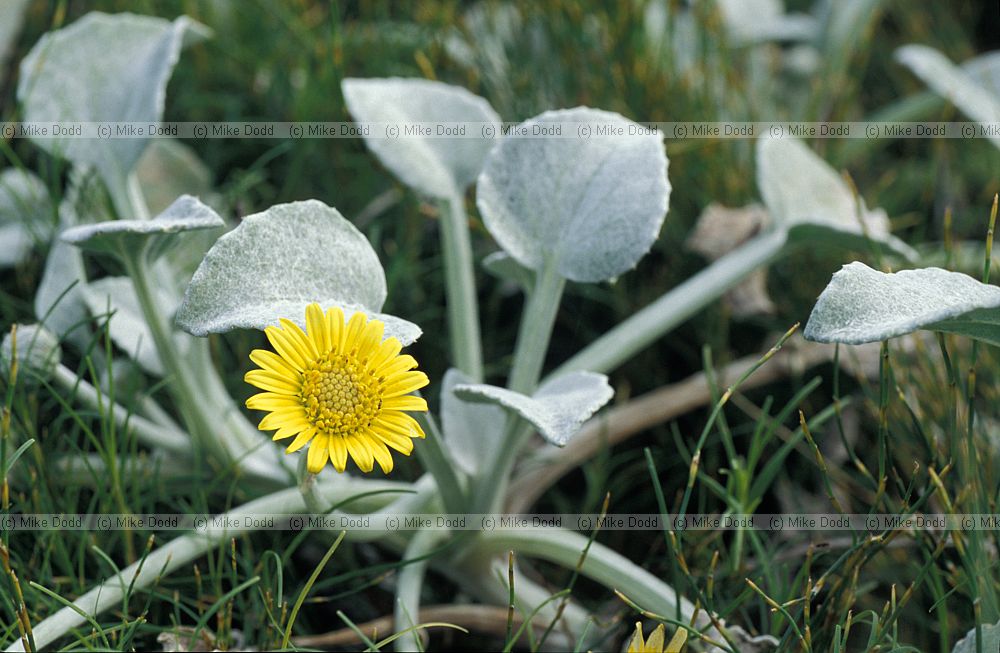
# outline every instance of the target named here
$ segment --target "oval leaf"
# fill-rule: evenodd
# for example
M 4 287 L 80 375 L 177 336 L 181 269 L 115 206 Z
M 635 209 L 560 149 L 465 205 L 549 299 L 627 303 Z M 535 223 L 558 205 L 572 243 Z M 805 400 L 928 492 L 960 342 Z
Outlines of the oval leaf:
M 890 274 L 877 271 L 859 262 L 852 262 L 838 271 L 820 296 L 811 314 L 804 332 L 805 338 L 816 341 L 856 344 L 883 340 L 922 329 L 953 332 L 1000 345 L 1000 288 L 982 283 L 965 274 L 934 268 L 908 270 Z
M 224 223 L 220 216 L 196 198 L 184 194 L 153 220 L 118 220 L 78 226 L 67 230 L 62 234 L 62 239 L 83 249 L 99 253 L 118 254 L 129 252 L 145 251 L 154 258 L 165 250 L 173 236 L 186 231 L 224 227 Z
M 463 384 L 455 386 L 454 393 L 458 398 L 474 402 L 495 404 L 514 411 L 533 424 L 545 440 L 556 446 L 565 446 L 586 420 L 612 398 L 613 392 L 605 375 L 582 371 L 578 371 L 559 376 L 543 384 L 532 397 L 499 387 L 483 384 Z
M 23 262 L 36 242 L 48 242 L 54 231 L 53 206 L 44 182 L 31 172 L 19 169 L 8 169 L 0 172 L 0 243 L 4 243 L 0 250 L 0 268 L 10 267 Z
M 982 124 L 995 124 L 1000 122 L 1000 99 L 966 72 L 954 64 L 939 51 L 924 45 L 906 45 L 896 51 L 896 59 L 909 68 L 936 93 L 947 99 L 972 119 Z M 1000 148 L 1000 137 L 991 131 L 989 139 Z
M 757 141 L 757 184 L 762 197 L 777 227 L 787 229 L 791 238 L 814 242 L 831 241 L 846 247 L 865 248 L 867 239 L 876 240 L 908 258 L 916 257 L 914 251 L 907 245 L 889 234 L 889 218 L 883 210 L 868 211 L 860 197 L 860 211 L 854 195 L 848 185 L 834 169 L 802 142 L 793 138 L 774 139 L 764 138 Z
M 456 396 L 454 392 L 455 387 L 459 385 L 471 384 L 473 380 L 457 369 L 451 368 L 445 375 L 442 381 L 441 398 L 441 416 L 443 435 L 448 445 L 448 449 L 456 463 L 469 475 L 475 476 L 492 465 L 496 459 L 503 435 L 505 423 L 505 416 L 502 408 L 484 403 L 464 401 Z
M 166 86 L 187 34 L 205 35 L 206 28 L 183 16 L 172 22 L 159 18 L 129 14 L 108 15 L 93 11 L 66 28 L 51 32 L 42 37 L 22 62 L 17 97 L 22 104 L 24 120 L 30 122 L 124 122 L 159 123 L 163 114 Z M 39 138 L 35 142 L 41 148 L 79 164 L 94 164 L 105 179 L 124 179 L 134 167 L 149 139 L 137 137 L 99 140 L 72 138 Z
M 563 277 L 576 281 L 593 282 L 611 279 L 634 267 L 655 242 L 667 210 L 670 190 L 661 133 L 634 135 L 639 126 L 617 114 L 585 108 L 548 112 L 519 125 L 516 132 L 529 134 L 546 129 L 562 129 L 562 137 L 508 136 L 491 153 L 477 184 L 477 202 L 485 224 L 498 243 L 522 265 L 538 271 L 550 259 Z M 589 123 L 592 131 L 589 139 L 578 138 L 573 123 Z M 599 137 L 598 131 L 625 135 Z
M 187 332 L 199 336 L 242 328 L 262 329 L 277 323 L 282 316 L 304 326 L 305 307 L 316 301 L 324 308 L 340 306 L 348 317 L 358 310 L 384 322 L 386 336 L 395 336 L 406 345 L 419 338 L 420 330 L 416 325 L 396 317 L 378 313 L 386 297 L 386 283 L 383 269 L 373 249 L 363 235 L 335 209 L 315 200 L 276 205 L 261 213 L 246 217 L 237 228 L 219 238 L 195 272 L 176 317 L 177 324 Z
M 348 79 L 342 81 L 342 90 L 348 110 L 356 120 L 363 122 L 401 123 L 414 122 L 467 122 L 492 123 L 495 133 L 499 133 L 499 117 L 486 100 L 460 87 L 422 79 L 389 78 L 385 79 Z M 438 198 L 447 199 L 462 193 L 476 179 L 493 144 L 492 140 L 467 133 L 465 137 L 445 138 L 437 134 L 421 137 L 401 135 L 393 140 L 382 133 L 364 135 L 366 144 L 385 166 L 403 182 L 419 192 Z

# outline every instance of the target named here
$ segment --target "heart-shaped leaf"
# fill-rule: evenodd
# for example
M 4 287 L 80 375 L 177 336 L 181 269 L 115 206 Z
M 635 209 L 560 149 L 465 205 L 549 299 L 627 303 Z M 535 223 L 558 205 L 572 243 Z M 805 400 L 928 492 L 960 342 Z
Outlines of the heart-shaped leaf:
M 838 271 L 820 296 L 811 314 L 804 332 L 805 338 L 816 341 L 856 344 L 883 340 L 922 329 L 952 332 L 1000 345 L 1000 288 L 982 283 L 965 274 L 934 268 L 907 270 L 892 274 L 876 271 L 859 262 L 852 262 Z
M 814 243 L 831 242 L 850 248 L 866 248 L 868 239 L 876 240 L 904 256 L 914 257 L 916 253 L 907 245 L 889 234 L 889 218 L 881 208 L 870 212 L 863 204 L 859 207 L 849 186 L 829 165 L 802 142 L 793 138 L 774 139 L 764 138 L 757 142 L 757 182 L 760 193 L 777 228 L 787 229 L 790 238 Z
M 167 83 L 185 42 L 205 36 L 207 29 L 183 16 L 172 22 L 159 18 L 129 14 L 107 14 L 93 11 L 66 28 L 51 32 L 42 37 L 22 62 L 18 91 L 25 122 L 126 122 L 156 124 L 162 117 Z M 95 139 L 73 138 L 40 138 L 34 141 L 41 148 L 79 164 L 93 164 L 108 183 L 118 183 L 131 172 L 148 142 L 147 137 Z
M 906 45 L 896 51 L 896 59 L 909 68 L 936 93 L 947 99 L 972 119 L 982 124 L 1000 124 L 1000 97 L 961 68 L 955 65 L 939 51 L 924 45 Z M 988 138 L 1000 148 L 1000 135 L 990 131 Z
M 116 345 L 132 358 L 148 373 L 157 376 L 162 376 L 164 372 L 162 363 L 159 357 L 152 334 L 144 317 L 131 280 L 127 277 L 107 277 L 90 283 L 84 287 L 83 296 L 92 315 L 103 316 L 112 313 L 108 326 L 109 334 Z M 158 299 L 161 306 L 171 305 L 172 300 L 168 293 L 162 291 Z M 183 347 L 180 343 L 187 342 L 179 339 L 178 346 Z
M 176 234 L 188 231 L 223 227 L 224 223 L 217 213 L 194 197 L 184 195 L 178 199 L 163 212 L 151 220 L 117 220 L 79 226 L 69 229 L 62 234 L 62 239 L 88 251 L 115 255 L 143 251 L 151 258 L 155 258 L 164 252 Z
M 349 79 L 342 81 L 342 90 L 347 107 L 356 120 L 363 122 L 396 123 L 403 129 L 403 123 L 423 122 L 466 123 L 489 123 L 495 135 L 499 133 L 499 117 L 486 100 L 460 87 L 422 79 Z M 366 143 L 384 165 L 406 184 L 419 192 L 438 198 L 447 199 L 461 194 L 476 179 L 493 144 L 492 140 L 480 137 L 481 132 L 469 133 L 472 127 L 468 125 L 462 137 L 449 138 L 437 133 L 420 136 L 400 134 L 395 138 L 388 138 L 383 132 L 363 135 Z
M 534 425 L 545 440 L 556 446 L 565 446 L 586 420 L 612 398 L 613 392 L 605 375 L 582 371 L 576 371 L 555 378 L 545 383 L 530 397 L 507 389 L 485 384 L 463 384 L 455 386 L 453 392 L 459 398 L 469 401 L 493 404 L 512 410 Z
M 348 317 L 358 310 L 385 323 L 385 336 L 396 336 L 404 345 L 413 342 L 422 333 L 416 325 L 396 317 L 379 313 L 387 294 L 384 272 L 376 254 L 364 236 L 335 209 L 315 200 L 277 205 L 259 214 L 246 217 L 238 227 L 219 238 L 194 274 L 176 318 L 177 324 L 187 332 L 199 336 L 242 328 L 262 329 L 277 323 L 282 316 L 304 326 L 306 306 L 316 301 L 324 308 L 340 306 Z
M 45 183 L 31 172 L 20 169 L 8 169 L 0 172 L 0 244 L 0 268 L 10 267 L 18 264 L 25 260 L 36 242 L 48 242 L 54 231 L 53 207 Z
M 540 270 L 547 261 L 552 261 L 561 276 L 575 281 L 594 282 L 611 279 L 634 267 L 655 242 L 667 210 L 670 190 L 661 133 L 649 131 L 615 113 L 585 108 L 547 112 L 516 127 L 515 134 L 504 138 L 491 153 L 477 183 L 477 202 L 485 224 L 498 243 L 515 259 L 529 269 Z M 589 133 L 591 138 L 579 138 L 578 133 Z
M 453 367 L 445 375 L 442 381 L 441 398 L 441 416 L 443 435 L 447 443 L 448 449 L 456 463 L 469 475 L 476 476 L 482 471 L 490 467 L 496 459 L 503 437 L 505 421 L 503 408 L 479 402 L 463 401 L 454 394 L 455 387 L 472 383 L 472 379 Z

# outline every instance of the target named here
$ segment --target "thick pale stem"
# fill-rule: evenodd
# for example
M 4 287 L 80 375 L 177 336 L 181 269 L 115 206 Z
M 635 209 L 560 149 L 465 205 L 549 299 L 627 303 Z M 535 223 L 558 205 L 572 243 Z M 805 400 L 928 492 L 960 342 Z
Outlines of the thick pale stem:
M 538 274 L 534 290 L 528 302 L 520 328 L 508 386 L 512 390 L 529 395 L 535 390 L 543 366 L 560 301 L 566 280 L 558 274 L 553 263 L 549 262 Z M 474 505 L 476 510 L 482 512 L 491 512 L 497 507 L 506 490 L 507 483 L 518 454 L 532 431 L 531 426 L 518 417 L 509 416 L 503 442 L 499 449 L 497 458 L 477 487 Z
M 416 533 L 405 550 L 404 560 L 424 558 L 404 565 L 399 574 L 394 612 L 394 623 L 396 632 L 402 632 L 412 628 L 419 623 L 421 589 L 429 561 L 426 557 L 448 533 L 447 531 L 421 530 Z M 395 650 L 400 651 L 414 651 L 421 650 L 418 640 L 419 635 L 416 630 L 411 630 L 395 641 Z
M 658 339 L 672 330 L 742 281 L 753 271 L 770 263 L 781 253 L 787 242 L 787 232 L 781 228 L 758 237 L 716 261 L 609 331 L 567 361 L 552 373 L 553 376 L 575 370 L 602 372 L 612 371 Z
M 177 569 L 186 567 L 193 560 L 222 544 L 253 529 L 214 527 L 211 520 L 205 531 L 178 537 L 146 556 L 144 560 L 131 565 L 74 601 L 74 607 L 65 607 L 33 627 L 35 643 L 38 648 L 45 647 L 71 630 L 86 623 L 83 614 L 95 616 L 109 608 L 120 605 L 126 588 L 132 587 L 134 592 L 140 592 Z M 265 496 L 226 513 L 227 519 L 218 519 L 219 523 L 244 523 L 243 517 L 264 514 L 291 514 L 304 512 L 304 501 L 298 488 L 291 488 Z M 392 491 L 408 487 L 404 484 L 389 482 L 376 482 L 365 479 L 351 479 L 341 483 L 320 485 L 318 491 L 324 500 L 332 504 L 342 502 L 352 497 L 378 490 Z M 357 499 L 350 504 L 361 511 L 377 509 L 392 501 L 394 494 L 382 493 Z M 24 651 L 20 640 L 8 647 L 7 651 Z
M 132 414 L 123 406 L 112 403 L 108 397 L 98 392 L 96 388 L 79 377 L 61 363 L 56 369 L 53 378 L 54 383 L 61 389 L 75 397 L 77 401 L 91 409 L 105 415 L 111 415 L 120 429 L 133 431 L 141 442 L 149 446 L 185 456 L 190 454 L 191 442 L 185 434 L 156 424 L 142 417 Z
M 618 590 L 646 610 L 663 615 L 678 614 L 678 600 L 680 619 L 689 623 L 695 611 L 694 605 L 661 580 L 614 551 L 596 542 L 592 542 L 580 569 L 581 574 L 603 585 L 610 590 Z M 494 556 L 511 551 L 518 555 L 543 559 L 574 570 L 580 562 L 580 555 L 588 543 L 588 538 L 578 533 L 556 529 L 521 529 L 484 533 L 474 546 L 474 556 Z M 715 630 L 704 611 L 700 611 L 694 626 L 708 630 L 707 635 L 718 642 L 724 638 Z
M 442 435 L 430 413 L 416 413 L 415 417 L 423 429 L 426 436 L 423 440 L 415 444 L 416 453 L 423 466 L 433 477 L 439 489 L 442 501 L 446 510 L 451 513 L 461 513 L 467 509 L 466 495 L 455 472 L 456 467 L 448 456 L 441 443 Z
M 470 235 L 462 197 L 456 193 L 442 206 L 441 237 L 444 262 L 450 339 L 452 344 L 452 354 L 455 366 L 477 382 L 481 382 L 483 377 L 483 365 L 479 318 Z

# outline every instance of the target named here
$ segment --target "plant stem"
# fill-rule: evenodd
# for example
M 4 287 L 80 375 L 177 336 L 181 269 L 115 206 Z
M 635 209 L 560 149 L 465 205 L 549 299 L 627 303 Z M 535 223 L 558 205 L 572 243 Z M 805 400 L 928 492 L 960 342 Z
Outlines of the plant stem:
M 464 512 L 467 507 L 466 495 L 455 472 L 455 465 L 448 456 L 441 444 L 442 435 L 432 415 L 428 413 L 416 413 L 415 417 L 426 434 L 422 444 L 415 445 L 416 453 L 423 466 L 433 477 L 438 488 L 438 492 L 447 511 L 455 514 Z
M 112 414 L 118 427 L 124 429 L 131 429 L 144 444 L 177 454 L 188 455 L 191 451 L 191 442 L 185 434 L 161 426 L 134 414 L 130 415 L 128 409 L 119 405 L 112 405 L 107 397 L 100 394 L 94 386 L 79 377 L 65 366 L 61 364 L 56 367 L 53 377 L 54 384 L 78 400 L 90 409 L 106 415 Z
M 441 239 L 444 262 L 449 328 L 454 365 L 476 382 L 483 381 L 483 358 L 471 242 L 463 198 L 456 193 L 442 204 Z
M 416 533 L 405 550 L 404 561 L 416 560 L 404 565 L 400 570 L 397 584 L 394 614 L 394 625 L 396 633 L 409 630 L 395 642 L 395 650 L 400 651 L 421 651 L 417 632 L 413 627 L 419 623 L 420 607 L 420 594 L 429 560 L 426 556 L 436 547 L 439 541 L 448 535 L 448 531 L 422 530 Z
M 613 328 L 567 361 L 553 372 L 552 376 L 576 370 L 607 372 L 616 368 L 715 300 L 724 293 L 741 282 L 753 271 L 768 264 L 782 253 L 787 243 L 787 233 L 780 228 L 757 237 L 721 258 Z
M 493 556 L 513 550 L 517 554 L 544 559 L 568 569 L 579 569 L 580 573 L 612 590 L 617 589 L 646 610 L 662 615 L 675 615 L 679 607 L 682 621 L 690 622 L 695 607 L 667 584 L 621 555 L 597 542 L 591 543 L 587 555 L 581 563 L 581 553 L 588 544 L 589 539 L 575 532 L 558 529 L 512 529 L 484 533 L 474 546 L 475 555 Z M 701 611 L 695 625 L 699 628 L 709 628 L 708 637 L 723 642 L 723 637 L 714 631 L 707 616 Z
M 99 585 L 73 602 L 74 608 L 64 607 L 34 627 L 35 646 L 43 648 L 86 621 L 84 615 L 95 617 L 106 609 L 120 605 L 126 588 L 134 592 L 142 590 L 221 544 L 254 529 L 242 527 L 236 528 L 223 528 L 212 526 L 210 521 L 204 532 L 184 535 L 173 540 Z M 290 488 L 273 493 L 232 510 L 225 515 L 228 523 L 243 523 L 243 515 L 302 513 L 305 508 L 304 501 L 298 488 Z M 318 490 L 323 498 L 332 504 L 345 501 L 351 497 L 382 488 L 389 490 L 398 488 L 401 484 L 352 478 L 341 483 L 321 485 Z M 356 500 L 358 507 L 374 509 L 389 503 L 391 495 L 382 493 Z M 9 646 L 8 651 L 23 651 L 23 644 L 19 641 Z
M 509 389 L 528 395 L 535 390 L 543 366 L 560 300 L 566 280 L 558 274 L 553 263 L 547 262 L 536 278 L 535 288 L 529 299 L 521 323 L 508 384 Z M 509 415 L 502 445 L 499 449 L 497 459 L 477 486 L 474 502 L 474 511 L 490 513 L 505 494 L 509 476 L 514 466 L 517 455 L 532 432 L 531 425 L 515 415 Z

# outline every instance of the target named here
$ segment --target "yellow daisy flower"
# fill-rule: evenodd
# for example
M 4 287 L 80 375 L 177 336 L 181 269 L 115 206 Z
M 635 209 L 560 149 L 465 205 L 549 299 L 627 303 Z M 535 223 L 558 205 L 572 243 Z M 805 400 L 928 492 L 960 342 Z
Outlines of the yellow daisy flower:
M 288 319 L 280 319 L 281 327 L 267 327 L 264 332 L 276 352 L 259 349 L 250 353 L 250 359 L 261 367 L 247 373 L 244 381 L 265 391 L 252 396 L 246 401 L 247 408 L 270 412 L 259 423 L 260 430 L 277 430 L 272 438 L 276 441 L 296 436 L 285 452 L 292 453 L 308 445 L 307 469 L 312 473 L 319 473 L 329 460 L 338 472 L 344 472 L 349 455 L 363 472 L 371 472 L 376 461 L 386 475 L 393 469 L 393 462 L 389 448 L 409 456 L 413 448 L 412 437 L 426 437 L 420 425 L 404 411 L 427 411 L 427 401 L 410 393 L 429 384 L 426 374 L 413 370 L 418 362 L 410 355 L 400 355 L 402 346 L 396 338 L 383 339 L 384 324 L 357 311 L 346 324 L 342 309 L 332 308 L 324 313 L 318 304 L 313 303 L 306 308 L 306 332 Z
M 644 641 L 641 623 L 636 622 L 636 630 L 627 649 L 627 653 L 680 653 L 687 639 L 687 630 L 681 627 L 677 630 L 669 643 L 664 648 L 665 628 L 663 624 L 658 625 L 648 639 Z

